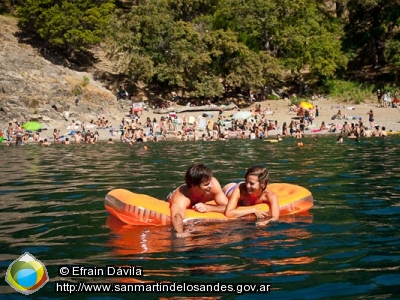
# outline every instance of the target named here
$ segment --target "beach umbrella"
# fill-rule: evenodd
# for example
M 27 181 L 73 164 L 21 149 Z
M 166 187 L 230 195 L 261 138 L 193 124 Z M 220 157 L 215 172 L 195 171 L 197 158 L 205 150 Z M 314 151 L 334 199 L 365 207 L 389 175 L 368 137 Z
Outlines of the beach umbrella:
M 313 108 L 313 104 L 309 102 L 301 102 L 300 105 L 302 107 L 305 109 L 311 109 Z
M 36 131 L 42 128 L 42 125 L 38 122 L 32 121 L 30 122 L 25 123 L 21 126 L 26 130 L 33 131 Z
M 136 112 L 141 112 L 143 111 L 143 107 L 142 103 L 134 103 L 133 106 L 133 111 Z
M 249 111 L 240 111 L 236 113 L 231 117 L 235 120 L 246 119 L 252 116 L 252 113 Z

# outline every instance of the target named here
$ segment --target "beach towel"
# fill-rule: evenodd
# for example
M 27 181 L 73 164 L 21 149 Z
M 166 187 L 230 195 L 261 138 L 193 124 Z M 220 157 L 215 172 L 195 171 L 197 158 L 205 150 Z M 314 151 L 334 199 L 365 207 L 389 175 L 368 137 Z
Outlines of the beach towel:
M 206 128 L 207 122 L 206 124 L 206 119 L 202 118 L 199 118 L 198 130 L 200 131 L 204 131 Z
M 195 121 L 195 117 L 193 116 L 189 116 L 188 120 L 188 124 L 191 125 L 193 125 Z
M 208 128 L 209 130 L 213 130 L 213 121 L 209 120 L 211 121 L 208 121 Z

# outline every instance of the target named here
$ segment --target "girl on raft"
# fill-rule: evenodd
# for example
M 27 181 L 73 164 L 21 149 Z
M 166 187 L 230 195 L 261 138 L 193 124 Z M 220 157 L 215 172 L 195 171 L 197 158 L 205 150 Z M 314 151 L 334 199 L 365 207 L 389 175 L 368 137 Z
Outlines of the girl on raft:
M 260 211 L 259 208 L 237 209 L 238 206 L 250 206 L 261 203 L 266 203 L 269 207 L 270 218 L 266 220 L 257 222 L 256 225 L 266 225 L 278 221 L 280 212 L 278 198 L 276 194 L 267 188 L 267 186 L 269 179 L 269 172 L 265 167 L 259 166 L 253 166 L 248 169 L 245 175 L 245 182 L 235 183 L 229 183 L 223 187 L 223 191 L 228 199 L 228 203 L 226 207 L 225 214 L 226 217 L 239 217 L 254 213 L 257 219 L 268 218 L 269 213 Z

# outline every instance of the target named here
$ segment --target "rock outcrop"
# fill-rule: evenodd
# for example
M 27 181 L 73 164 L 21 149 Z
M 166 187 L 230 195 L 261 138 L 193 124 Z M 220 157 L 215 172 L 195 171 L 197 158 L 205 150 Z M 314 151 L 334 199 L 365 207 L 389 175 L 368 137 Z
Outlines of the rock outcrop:
M 75 115 L 81 119 L 95 118 L 98 114 L 113 107 L 114 109 L 127 111 L 129 103 L 118 102 L 115 95 L 109 90 L 105 88 L 101 82 L 95 80 L 90 73 L 74 71 L 60 65 L 56 65 L 47 60 L 34 48 L 27 44 L 20 43 L 17 37 L 17 19 L 0 15 L 0 25 L 2 29 L 0 35 L 0 129 L 4 129 L 8 122 L 24 122 L 32 120 L 62 120 L 69 116 Z

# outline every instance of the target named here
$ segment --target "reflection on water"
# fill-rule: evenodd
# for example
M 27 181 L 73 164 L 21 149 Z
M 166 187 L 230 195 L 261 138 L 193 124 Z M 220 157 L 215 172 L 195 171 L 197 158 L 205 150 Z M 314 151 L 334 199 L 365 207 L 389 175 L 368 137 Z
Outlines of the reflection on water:
M 392 136 L 386 139 L 372 139 L 335 144 L 335 138 L 305 139 L 303 148 L 297 147 L 295 141 L 287 139 L 280 143 L 267 143 L 260 141 L 227 141 L 187 143 L 149 143 L 146 151 L 141 143 L 130 147 L 126 145 L 53 145 L 45 149 L 31 145 L 14 148 L 1 147 L 2 173 L 0 180 L 0 214 L 1 276 L 5 275 L 8 264 L 25 252 L 29 252 L 46 264 L 51 282 L 35 294 L 50 299 L 59 299 L 67 296 L 54 293 L 54 280 L 82 281 L 82 278 L 61 278 L 58 274 L 58 266 L 65 264 L 104 266 L 112 264 L 142 266 L 146 275 L 142 278 L 84 278 L 92 282 L 126 282 L 183 281 L 207 283 L 268 283 L 273 287 L 270 294 L 225 295 L 191 294 L 185 296 L 231 299 L 325 299 L 330 297 L 395 299 L 399 297 L 400 241 L 399 233 L 400 209 L 400 174 L 399 138 Z M 256 227 L 254 221 L 235 221 L 188 225 L 191 235 L 187 240 L 174 238 L 169 227 L 127 226 L 108 214 L 104 208 L 104 196 L 113 188 L 123 188 L 162 199 L 182 181 L 186 168 L 194 162 L 206 162 L 222 184 L 243 179 L 246 168 L 254 164 L 264 164 L 270 169 L 272 182 L 286 182 L 301 185 L 311 190 L 315 200 L 313 209 L 307 214 L 285 217 L 280 223 L 265 227 Z M 0 291 L 6 293 L 8 298 L 19 297 L 3 282 L 0 286 Z M 95 298 L 106 296 L 112 299 L 133 299 L 129 294 L 99 295 Z M 181 294 L 162 295 L 163 299 L 189 299 Z M 135 295 L 135 299 L 161 299 L 160 295 Z M 80 294 L 81 298 L 94 298 L 87 294 Z

